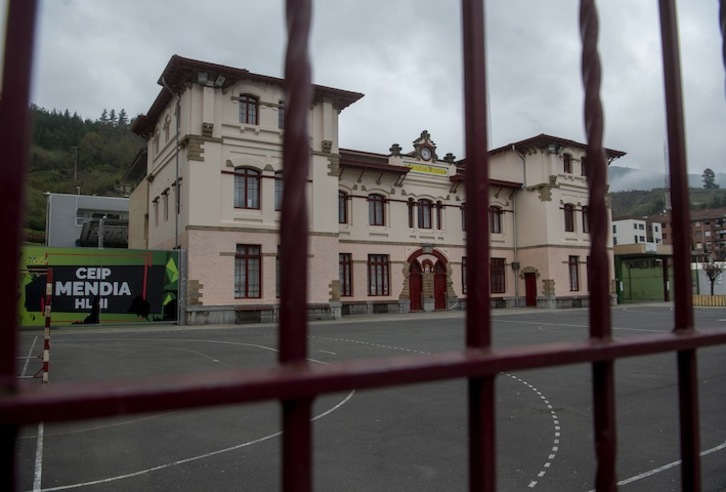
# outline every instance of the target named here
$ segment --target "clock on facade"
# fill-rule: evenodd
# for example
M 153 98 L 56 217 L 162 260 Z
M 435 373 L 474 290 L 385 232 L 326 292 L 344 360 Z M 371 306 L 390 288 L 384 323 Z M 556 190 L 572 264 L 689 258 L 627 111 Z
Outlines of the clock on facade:
M 420 151 L 420 155 L 422 159 L 427 161 L 431 159 L 432 155 L 432 151 L 429 147 L 423 146 Z

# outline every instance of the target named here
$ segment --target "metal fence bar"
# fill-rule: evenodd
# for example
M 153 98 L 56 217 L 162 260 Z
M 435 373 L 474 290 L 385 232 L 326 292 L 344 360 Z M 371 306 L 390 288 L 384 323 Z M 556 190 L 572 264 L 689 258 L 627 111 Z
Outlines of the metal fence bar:
M 690 257 L 690 204 L 688 188 L 685 130 L 676 6 L 674 0 L 660 0 L 659 6 L 661 29 L 669 156 L 670 186 L 672 207 L 675 307 L 674 332 L 689 332 L 694 330 Z M 682 491 L 701 491 L 700 476 L 700 434 L 699 429 L 697 363 L 695 350 L 688 350 L 677 353 L 679 393 L 680 428 L 682 471 L 681 477 Z
M 3 205 L 0 209 L 0 230 L 4 233 L 3 249 L 0 262 L 0 393 L 13 394 L 17 388 L 16 371 L 15 367 L 17 340 L 16 328 L 18 280 L 17 272 L 22 232 L 25 169 L 29 144 L 29 99 L 37 4 L 36 0 L 10 0 L 7 5 L 5 49 L 2 86 L 2 97 L 0 101 L 0 147 L 3 152 L 3 161 L 0 167 L 0 194 L 3 198 Z M 18 430 L 17 423 L 7 422 L 0 425 L 0 490 L 13 490 L 15 486 L 15 446 Z
M 308 45 L 312 12 L 312 0 L 286 0 L 286 12 L 288 36 L 285 64 L 285 130 L 283 144 L 283 195 L 280 234 L 280 261 L 281 265 L 280 306 L 279 363 L 304 368 L 307 362 L 307 318 L 308 240 L 307 181 L 310 162 L 310 145 L 308 123 L 308 114 L 312 98 L 311 70 L 308 55 Z M 282 400 L 282 490 L 305 492 L 312 490 L 312 434 L 311 430 L 312 398 L 306 399 Z
M 491 344 L 491 322 L 489 308 L 490 289 L 489 266 L 489 223 L 481 217 L 487 217 L 489 193 L 488 166 L 487 98 L 485 44 L 485 9 L 483 0 L 462 0 L 464 89 L 466 164 L 466 219 L 468 224 L 477 224 L 468 229 L 466 234 L 467 274 L 467 302 L 466 345 L 468 349 L 487 349 Z M 496 491 L 495 404 L 495 375 L 484 377 L 470 377 L 468 383 L 469 461 L 470 491 Z
M 85 381 L 81 383 L 55 383 L 41 388 L 23 381 L 18 395 L 0 398 L 0 425 L 10 423 L 26 424 L 78 420 L 99 417 L 187 408 L 212 407 L 217 405 L 256 402 L 278 399 L 289 400 L 310 398 L 326 394 L 345 392 L 354 389 L 372 389 L 481 376 L 493 376 L 499 373 L 586 363 L 610 359 L 642 356 L 726 344 L 726 331 L 717 331 L 692 334 L 672 334 L 634 338 L 605 342 L 596 340 L 483 350 L 471 350 L 423 356 L 410 356 L 341 362 L 328 366 L 310 365 L 297 371 L 284 366 L 241 371 L 234 370 L 175 376 L 159 376 L 127 381 Z
M 674 330 L 666 336 L 612 340 L 608 283 L 591 282 L 590 339 L 579 342 L 492 350 L 489 304 L 489 225 L 479 218 L 486 215 L 489 197 L 485 44 L 484 39 L 485 0 L 462 0 L 466 150 L 467 154 L 467 222 L 480 225 L 467 232 L 467 295 L 466 348 L 463 352 L 346 362 L 327 366 L 308 366 L 306 309 L 308 221 L 305 196 L 310 154 L 307 119 L 312 92 L 307 54 L 312 0 L 287 0 L 288 37 L 285 82 L 287 108 L 284 145 L 284 183 L 281 231 L 281 309 L 279 366 L 243 372 L 229 371 L 170 377 L 154 377 L 139 381 L 60 383 L 37 389 L 15 378 L 17 263 L 21 234 L 25 163 L 28 144 L 28 106 L 37 0 L 10 0 L 8 4 L 3 94 L 0 104 L 0 147 L 4 152 L 4 162 L 0 169 L 0 196 L 6 197 L 6 206 L 0 210 L 0 229 L 11 235 L 3 242 L 0 269 L 0 490 L 14 490 L 16 442 L 18 426 L 45 421 L 67 421 L 124 414 L 270 400 L 281 400 L 283 420 L 282 481 L 284 490 L 312 491 L 312 436 L 310 418 L 313 399 L 320 395 L 354 389 L 378 388 L 466 377 L 469 382 L 469 490 L 488 491 L 496 490 L 495 443 L 495 377 L 499 372 L 583 363 L 592 363 L 597 490 L 616 490 L 614 359 L 677 351 L 681 424 L 682 490 L 695 491 L 701 488 L 696 348 L 726 344 L 725 332 L 703 333 L 694 329 L 690 276 L 689 208 L 682 95 L 675 1 L 659 0 L 663 51 L 673 216 L 675 307 Z M 609 278 L 607 256 L 606 162 L 602 144 L 603 125 L 595 0 L 580 0 L 580 25 L 583 47 L 582 62 L 587 140 L 587 177 L 590 188 L 591 270 L 589 279 Z M 726 0 L 720 0 L 720 25 L 726 35 Z M 726 67 L 726 43 L 724 39 L 724 63 Z
M 726 0 L 719 0 L 719 21 L 720 29 L 722 36 L 722 59 L 724 64 L 724 68 L 726 68 Z M 725 88 L 726 90 L 726 83 Z
M 590 295 L 589 315 L 590 325 L 590 336 L 594 339 L 606 341 L 611 339 L 610 284 L 601 280 L 609 278 L 610 261 L 607 252 L 607 242 L 609 223 L 609 213 L 605 198 L 607 191 L 607 162 L 603 144 L 604 120 L 600 91 L 601 85 L 601 66 L 597 47 L 599 31 L 599 21 L 594 0 L 581 0 L 580 5 L 580 27 L 582 46 L 581 70 L 585 95 L 584 108 L 584 120 L 587 139 L 586 168 L 589 190 L 589 204 L 588 208 L 591 240 L 590 269 L 588 276 Z M 594 442 L 597 467 L 595 481 L 597 491 L 612 491 L 616 489 L 617 435 L 614 381 L 614 360 L 604 360 L 592 363 L 592 376 Z

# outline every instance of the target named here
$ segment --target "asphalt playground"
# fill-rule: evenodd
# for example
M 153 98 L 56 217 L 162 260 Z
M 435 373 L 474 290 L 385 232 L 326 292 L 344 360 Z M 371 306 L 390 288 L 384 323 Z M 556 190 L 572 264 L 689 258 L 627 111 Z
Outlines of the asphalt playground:
M 267 403 L 23 427 L 19 441 L 19 485 L 21 491 L 167 491 L 280 491 L 280 411 L 278 402 Z M 331 395 L 316 399 L 314 414 L 314 490 L 319 491 L 467 491 L 467 445 L 466 382 L 460 380 Z M 497 376 L 497 486 L 500 491 L 592 491 L 595 471 L 592 438 L 592 391 L 589 365 L 572 365 Z M 276 363 L 276 325 L 249 325 L 192 327 L 160 326 L 116 327 L 68 327 L 52 329 L 49 383 L 139 378 L 151 375 L 194 373 L 218 369 L 262 367 Z M 665 354 L 617 361 L 618 478 L 620 491 L 680 491 L 678 411 L 675 354 Z M 461 312 L 343 318 L 340 322 L 314 322 L 309 325 L 310 363 L 325 364 L 354 359 L 431 354 L 464 348 L 464 318 Z M 726 491 L 726 345 L 698 351 L 703 491 Z M 588 310 L 502 310 L 493 312 L 494 345 L 499 347 L 586 339 Z M 613 309 L 614 336 L 623 338 L 668 332 L 673 326 L 673 312 L 670 304 L 623 305 Z M 726 308 L 696 308 L 696 328 L 703 330 L 726 330 Z M 43 330 L 23 330 L 20 355 L 33 355 L 43 344 Z M 27 375 L 37 371 L 37 361 L 19 360 L 19 373 Z

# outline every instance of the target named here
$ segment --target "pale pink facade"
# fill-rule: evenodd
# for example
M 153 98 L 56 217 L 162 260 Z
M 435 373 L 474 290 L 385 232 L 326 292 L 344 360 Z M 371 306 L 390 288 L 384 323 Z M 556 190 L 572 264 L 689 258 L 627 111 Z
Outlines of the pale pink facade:
M 279 302 L 277 257 L 281 180 L 284 97 L 281 80 L 242 70 L 173 56 L 159 80 L 164 86 L 147 115 L 136 120 L 133 130 L 148 139 L 146 180 L 131 194 L 130 247 L 160 249 L 179 247 L 185 251 L 186 267 L 183 274 L 186 321 L 190 323 L 239 322 L 250 320 L 276 320 Z M 338 148 L 338 119 L 342 110 L 362 97 L 359 93 L 317 86 L 310 112 L 311 166 L 308 183 L 308 205 L 310 213 L 309 280 L 310 316 L 316 318 L 335 318 L 345 314 L 464 308 L 465 228 L 477 227 L 463 222 L 465 160 L 457 161 L 448 153 L 443 159 L 426 131 L 407 148 L 394 144 L 386 155 Z M 482 220 L 490 220 L 492 269 L 490 278 L 494 305 L 563 307 L 586 304 L 589 239 L 583 212 L 588 196 L 582 163 L 585 147 L 579 143 L 543 134 L 490 152 L 490 205 L 496 209 L 482 212 Z M 620 157 L 622 152 L 608 151 L 609 159 Z

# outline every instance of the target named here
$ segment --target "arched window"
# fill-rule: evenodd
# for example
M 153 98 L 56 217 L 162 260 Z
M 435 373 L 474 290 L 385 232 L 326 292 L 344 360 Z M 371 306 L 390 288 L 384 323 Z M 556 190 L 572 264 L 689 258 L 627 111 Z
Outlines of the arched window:
M 583 206 L 582 209 L 582 232 L 585 233 L 589 233 L 589 211 L 587 206 Z
M 408 220 L 408 225 L 409 229 L 414 227 L 415 205 L 413 198 L 409 198 L 407 202 Z
M 575 232 L 574 209 L 574 205 L 570 204 L 564 204 L 564 218 L 565 232 Z
M 239 167 L 235 169 L 234 194 L 234 204 L 235 208 L 260 209 L 260 172 L 251 168 Z
M 563 157 L 563 169 L 564 173 L 569 174 L 573 173 L 572 172 L 572 156 L 569 154 L 564 154 Z
M 385 196 L 378 194 L 372 194 L 368 196 L 369 212 L 369 225 L 385 225 Z
M 418 202 L 418 227 L 422 229 L 432 229 L 432 201 L 427 199 L 419 199 Z
M 259 119 L 259 98 L 249 94 L 242 94 L 239 98 L 239 123 L 258 125 Z
M 502 209 L 496 206 L 490 206 L 489 211 L 490 233 L 501 234 L 502 232 Z
M 338 196 L 338 200 L 339 222 L 341 224 L 348 224 L 348 194 L 343 191 L 339 191 Z

